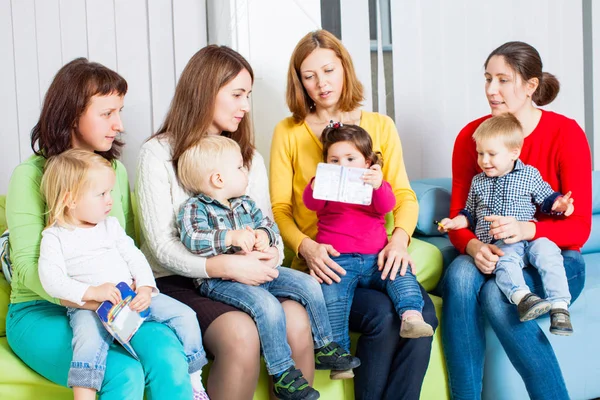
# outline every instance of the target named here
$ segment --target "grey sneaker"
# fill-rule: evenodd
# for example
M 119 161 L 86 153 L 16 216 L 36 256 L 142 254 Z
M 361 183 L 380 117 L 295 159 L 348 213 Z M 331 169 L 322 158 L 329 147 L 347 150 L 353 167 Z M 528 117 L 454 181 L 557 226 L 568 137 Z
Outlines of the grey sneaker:
M 555 335 L 568 336 L 573 333 L 572 323 L 571 325 L 569 310 L 558 308 L 550 310 L 551 321 L 550 332 Z
M 547 313 L 551 307 L 551 303 L 544 299 L 542 299 L 533 293 L 529 293 L 525 295 L 519 303 L 517 307 L 519 315 L 520 321 L 523 322 L 535 319 L 542 315 Z

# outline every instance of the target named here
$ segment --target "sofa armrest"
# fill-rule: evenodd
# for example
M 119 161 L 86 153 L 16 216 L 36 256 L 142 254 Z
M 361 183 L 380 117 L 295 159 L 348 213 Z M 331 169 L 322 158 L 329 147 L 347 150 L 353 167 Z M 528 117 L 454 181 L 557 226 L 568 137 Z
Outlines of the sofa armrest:
M 419 204 L 419 214 L 416 229 L 416 233 L 424 236 L 444 236 L 438 232 L 437 227 L 434 223 L 435 220 L 440 220 L 449 215 L 450 197 L 450 190 L 451 182 L 450 178 L 442 178 L 440 179 L 428 179 L 411 182 L 411 186 L 417 197 Z

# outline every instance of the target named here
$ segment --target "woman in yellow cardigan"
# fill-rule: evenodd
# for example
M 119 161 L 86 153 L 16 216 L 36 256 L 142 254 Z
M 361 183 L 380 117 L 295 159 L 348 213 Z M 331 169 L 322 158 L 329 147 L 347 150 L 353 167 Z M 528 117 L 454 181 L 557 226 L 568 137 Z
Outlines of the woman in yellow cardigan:
M 283 120 L 276 126 L 272 142 L 270 164 L 270 189 L 273 212 L 286 246 L 296 253 L 291 267 L 310 273 L 324 284 L 335 284 L 345 272 L 331 257 L 340 255 L 331 245 L 314 242 L 317 230 L 317 215 L 305 207 L 302 200 L 303 191 L 315 173 L 317 164 L 322 161 L 322 146 L 319 139 L 322 131 L 331 121 L 359 125 L 372 136 L 374 150 L 382 153 L 384 161 L 383 178 L 390 183 L 396 198 L 396 206 L 393 211 L 395 228 L 388 244 L 379 255 L 378 264 L 383 279 L 394 279 L 397 274 L 403 275 L 408 267 L 415 269 L 407 248 L 416 225 L 418 213 L 417 199 L 410 186 L 403 161 L 401 143 L 394 123 L 388 116 L 360 110 L 360 103 L 363 99 L 363 88 L 356 76 L 350 56 L 340 41 L 328 31 L 320 30 L 310 33 L 300 40 L 292 55 L 288 72 L 287 100 L 292 116 Z M 418 399 L 429 360 L 432 338 L 404 339 L 399 337 L 400 321 L 387 294 L 370 289 L 357 288 L 350 315 L 350 330 L 362 333 L 358 343 L 357 355 L 362 361 L 361 367 L 355 370 L 355 399 Z M 421 288 L 425 302 L 422 317 L 435 328 L 437 324 L 434 307 L 425 290 Z

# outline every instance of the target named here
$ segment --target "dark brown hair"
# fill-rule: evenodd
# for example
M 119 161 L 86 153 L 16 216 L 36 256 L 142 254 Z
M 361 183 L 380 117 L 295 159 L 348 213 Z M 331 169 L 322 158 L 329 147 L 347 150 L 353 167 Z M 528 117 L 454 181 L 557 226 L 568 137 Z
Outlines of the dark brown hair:
M 154 136 L 165 134 L 172 138 L 172 160 L 173 166 L 177 172 L 177 163 L 182 154 L 191 147 L 195 145 L 206 135 L 213 121 L 214 116 L 215 100 L 220 89 L 232 80 L 244 69 L 248 71 L 253 83 L 254 77 L 252 68 L 244 57 L 234 50 L 225 46 L 209 45 L 200 50 L 189 60 L 180 77 L 170 107 L 163 124 Z M 235 132 L 223 132 L 222 134 L 236 141 L 240 146 L 245 166 L 249 168 L 255 147 L 249 115 L 245 115 Z
M 314 103 L 306 91 L 302 83 L 300 70 L 302 62 L 317 48 L 329 49 L 333 51 L 340 60 L 344 71 L 344 86 L 338 105 L 341 111 L 351 111 L 359 107 L 364 99 L 362 84 L 358 79 L 349 53 L 339 39 L 329 32 L 325 30 L 319 30 L 308 33 L 300 40 L 293 51 L 288 68 L 286 98 L 288 106 L 293 115 L 294 120 L 299 123 L 310 113 Z
M 490 53 L 484 64 L 484 68 L 486 68 L 490 59 L 494 56 L 501 56 L 508 65 L 519 75 L 526 81 L 536 77 L 540 82 L 536 90 L 532 95 L 532 99 L 536 105 L 543 106 L 552 102 L 558 94 L 560 89 L 560 84 L 557 78 L 553 75 L 547 72 L 542 71 L 543 66 L 541 58 L 537 50 L 532 46 L 526 43 L 517 41 L 512 41 L 502 45 Z
M 360 126 L 348 124 L 335 124 L 324 129 L 321 135 L 320 140 L 323 145 L 323 157 L 326 162 L 329 149 L 332 145 L 338 142 L 348 142 L 355 146 L 359 151 L 371 165 L 378 164 L 383 168 L 383 159 L 381 153 L 373 151 L 373 147 L 372 140 L 369 134 L 362 128 Z
M 45 96 L 39 119 L 31 132 L 31 147 L 35 154 L 48 158 L 60 154 L 71 147 L 72 134 L 77 128 L 78 121 L 86 110 L 93 96 L 105 96 L 115 94 L 123 96 L 127 93 L 128 85 L 124 78 L 116 72 L 98 63 L 88 61 L 86 58 L 77 58 L 63 66 L 56 74 Z M 122 147 L 124 143 L 119 140 L 115 140 L 110 150 L 97 153 L 110 161 L 118 158 Z

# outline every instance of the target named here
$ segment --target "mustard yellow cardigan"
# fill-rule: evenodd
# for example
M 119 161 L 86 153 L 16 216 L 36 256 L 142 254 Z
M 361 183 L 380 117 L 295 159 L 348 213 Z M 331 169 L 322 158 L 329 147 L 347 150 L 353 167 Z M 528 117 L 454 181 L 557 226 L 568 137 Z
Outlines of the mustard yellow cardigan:
M 280 229 L 285 245 L 298 255 L 298 249 L 302 240 L 307 237 L 314 239 L 317 231 L 317 220 L 316 213 L 307 209 L 302 202 L 303 191 L 310 180 L 315 175 L 317 164 L 323 161 L 322 153 L 323 147 L 318 137 L 314 134 L 306 123 L 295 123 L 291 116 L 279 122 L 275 128 L 272 140 L 270 159 L 270 192 L 274 218 Z M 391 184 L 396 198 L 396 205 L 393 212 L 395 228 L 402 228 L 410 237 L 416 226 L 418 215 L 418 204 L 415 193 L 411 190 L 404 163 L 400 139 L 393 120 L 387 116 L 377 113 L 362 111 L 360 124 L 372 137 L 374 150 L 383 153 L 383 178 Z M 296 255 L 292 264 L 293 268 L 306 271 L 306 265 Z

